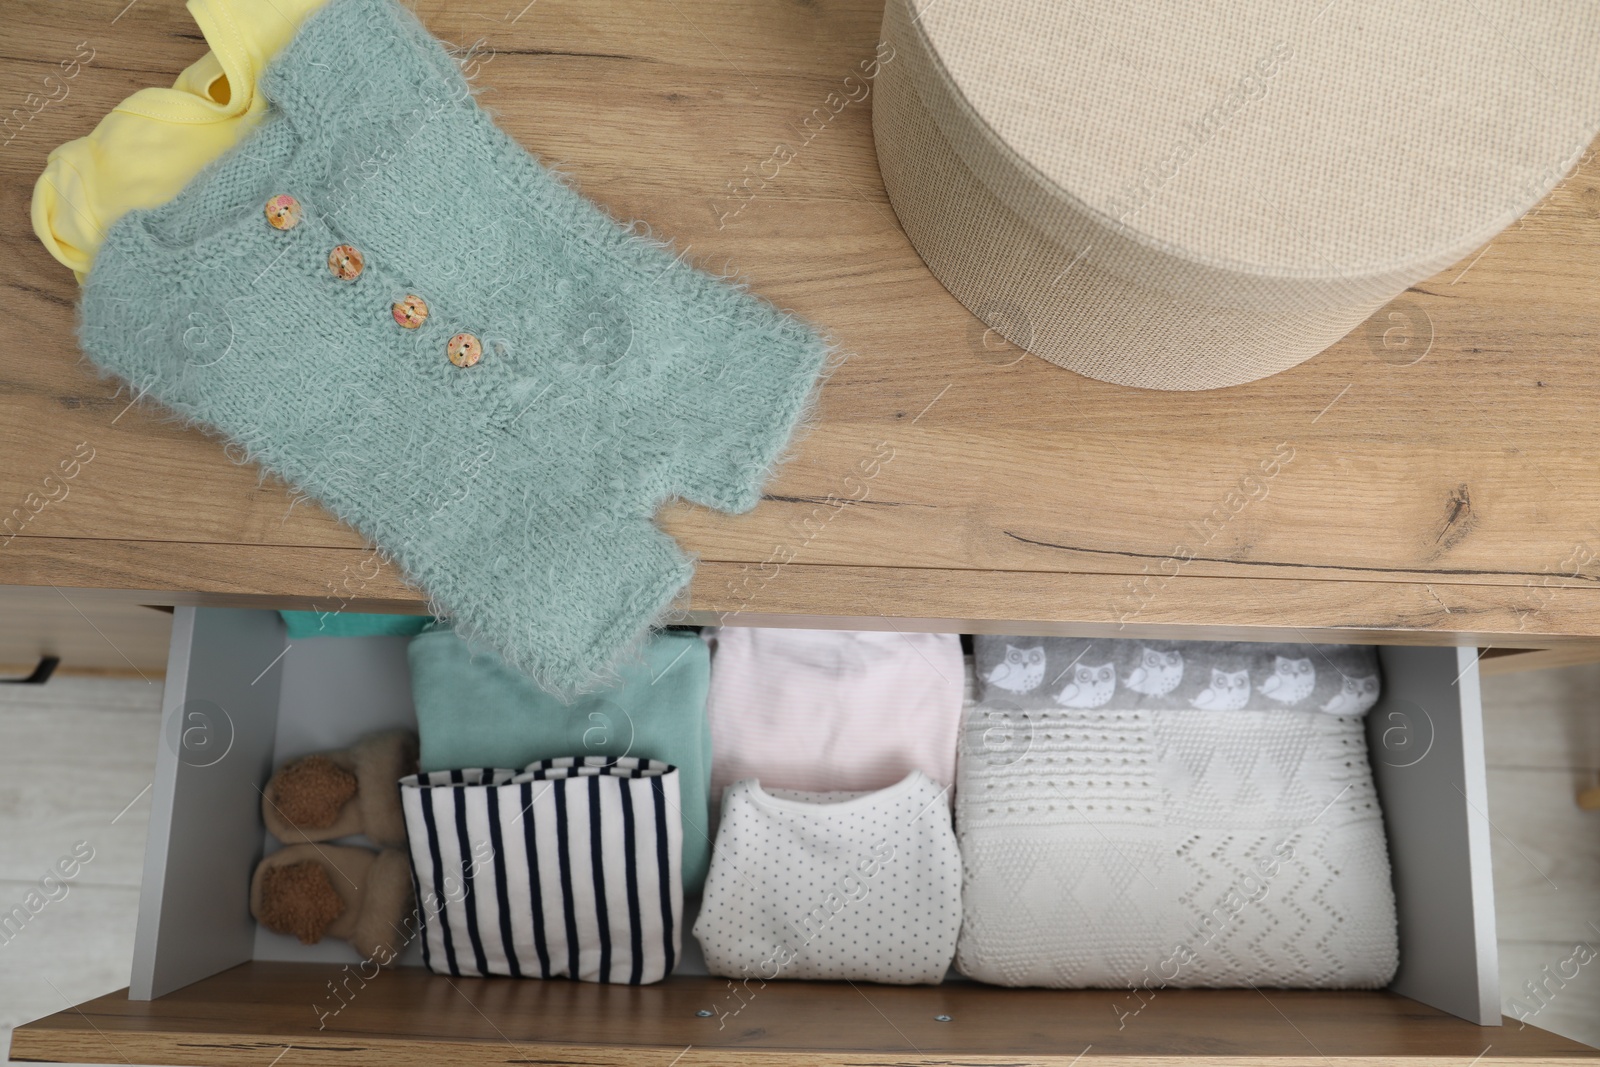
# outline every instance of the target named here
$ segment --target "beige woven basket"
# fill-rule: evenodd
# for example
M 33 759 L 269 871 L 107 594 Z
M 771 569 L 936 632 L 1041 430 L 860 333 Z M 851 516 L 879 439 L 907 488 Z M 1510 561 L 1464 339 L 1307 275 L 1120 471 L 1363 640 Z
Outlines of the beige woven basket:
M 924 261 L 956 298 L 1012 343 L 1086 376 L 1150 389 L 1206 389 L 1252 381 L 1296 365 L 1337 340 L 1406 288 L 1458 261 L 1536 204 L 1587 151 L 1600 125 L 1600 4 L 1570 0 L 1322 0 L 1161 3 L 1133 0 L 887 0 L 874 112 L 877 151 L 893 208 Z

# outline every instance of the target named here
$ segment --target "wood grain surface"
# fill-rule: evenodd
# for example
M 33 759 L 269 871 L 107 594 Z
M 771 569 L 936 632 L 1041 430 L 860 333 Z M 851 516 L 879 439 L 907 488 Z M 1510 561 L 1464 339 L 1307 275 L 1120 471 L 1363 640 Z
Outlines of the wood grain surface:
M 119 991 L 15 1030 L 11 1055 L 20 1060 L 263 1066 L 281 1055 L 285 1064 L 385 1067 L 551 1063 L 669 1067 L 826 1064 L 898 1065 L 1001 1064 L 1229 1067 L 1238 1063 L 1444 1065 L 1597 1062 L 1600 1051 L 1532 1027 L 1482 1028 L 1393 994 L 1267 990 L 1158 990 L 1142 1001 L 1127 991 L 1008 990 L 961 981 L 930 987 L 753 980 L 736 995 L 725 979 L 681 977 L 644 987 L 435 976 L 419 968 L 403 968 L 363 981 L 329 965 L 252 962 L 150 1002 L 131 1002 Z
M 1593 361 L 1600 338 L 1600 165 L 1590 156 L 1532 213 L 1461 264 L 1415 287 L 1340 343 L 1296 369 L 1248 386 L 1186 395 L 1133 390 L 1084 379 L 1006 345 L 953 300 L 923 266 L 898 226 L 878 176 L 862 62 L 874 54 L 881 8 L 874 0 L 559 0 L 421 1 L 418 12 L 436 34 L 472 52 L 481 98 L 510 133 L 619 218 L 644 220 L 704 268 L 730 271 L 833 336 L 848 359 L 824 389 L 819 419 L 752 514 L 735 517 L 674 503 L 659 521 L 704 561 L 685 609 L 779 622 L 878 616 L 875 626 L 978 619 L 997 627 L 1220 635 L 1269 629 L 1323 639 L 1376 633 L 1381 640 L 1535 647 L 1600 636 L 1600 398 Z M 76 284 L 31 235 L 31 187 L 53 145 L 82 134 L 134 88 L 167 82 L 206 48 L 182 6 L 169 0 L 14 0 L 0 57 L 0 112 L 13 115 L 0 156 L 0 279 L 7 309 L 0 355 L 0 517 L 22 507 L 28 520 L 0 549 L 0 584 L 116 589 L 149 602 L 240 602 L 421 610 L 421 597 L 390 569 L 376 569 L 361 538 L 256 469 L 231 463 L 218 442 L 168 423 L 150 400 L 135 403 L 82 361 L 72 339 Z M 39 108 L 45 76 L 85 41 L 95 51 L 60 99 Z M 44 480 L 83 448 L 94 454 L 65 485 Z
M 44 657 L 57 657 L 56 676 L 87 675 L 160 681 L 164 676 L 169 650 L 172 614 L 134 603 L 80 600 L 80 594 L 47 588 L 7 591 L 0 602 L 0 678 L 26 678 Z

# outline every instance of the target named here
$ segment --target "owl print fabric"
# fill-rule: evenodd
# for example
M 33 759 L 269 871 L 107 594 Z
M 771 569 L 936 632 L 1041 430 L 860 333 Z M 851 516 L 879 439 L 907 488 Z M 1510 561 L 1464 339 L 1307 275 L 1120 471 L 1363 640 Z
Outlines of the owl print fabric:
M 979 700 L 995 707 L 1095 709 L 1099 708 L 1188 709 L 1205 711 L 1284 710 L 1317 711 L 1339 716 L 1363 715 L 1377 703 L 1382 687 L 1376 649 L 1366 646 L 1015 637 L 978 635 L 974 641 Z

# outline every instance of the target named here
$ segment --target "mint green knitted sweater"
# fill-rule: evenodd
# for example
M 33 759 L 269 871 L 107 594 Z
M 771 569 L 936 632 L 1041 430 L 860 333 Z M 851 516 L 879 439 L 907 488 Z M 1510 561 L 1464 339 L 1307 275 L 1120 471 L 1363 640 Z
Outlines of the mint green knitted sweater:
M 660 503 L 674 496 L 734 513 L 748 510 L 806 407 L 828 346 L 801 323 L 737 287 L 693 269 L 638 229 L 619 225 L 541 166 L 478 107 L 456 62 L 395 0 L 333 0 L 307 21 L 261 79 L 272 108 L 259 129 L 164 206 L 128 214 L 112 228 L 85 284 L 81 344 L 95 362 L 193 422 L 216 432 L 381 546 L 454 622 L 546 686 L 564 691 L 594 683 L 669 607 L 692 573 L 692 561 L 651 520 Z M 281 194 L 296 198 L 303 213 L 292 229 L 268 224 L 265 203 Z M 463 368 L 446 359 L 447 344 L 463 333 L 480 339 L 481 362 Z M 343 244 L 360 252 L 365 268 L 351 281 L 330 270 L 330 252 Z M 420 328 L 403 328 L 391 307 L 413 294 L 430 310 Z

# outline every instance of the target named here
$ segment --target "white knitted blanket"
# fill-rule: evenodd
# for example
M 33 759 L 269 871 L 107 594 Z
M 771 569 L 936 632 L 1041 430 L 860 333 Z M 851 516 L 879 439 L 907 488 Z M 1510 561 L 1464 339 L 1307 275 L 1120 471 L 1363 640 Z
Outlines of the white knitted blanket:
M 957 826 L 964 867 L 963 922 L 955 964 L 968 976 L 996 984 L 1064 987 L 1265 986 L 1374 989 L 1390 982 L 1398 962 L 1395 909 L 1384 830 L 1370 770 L 1362 717 L 1295 711 L 1005 709 L 977 704 L 964 724 L 958 771 Z

